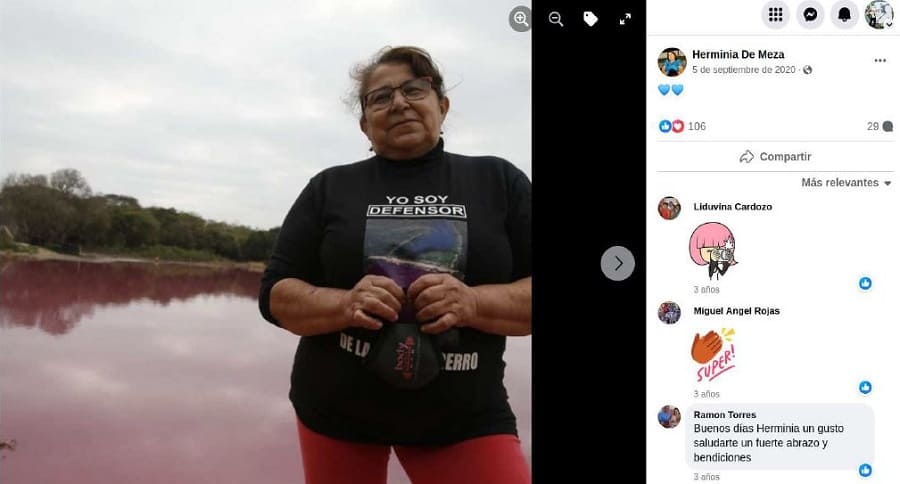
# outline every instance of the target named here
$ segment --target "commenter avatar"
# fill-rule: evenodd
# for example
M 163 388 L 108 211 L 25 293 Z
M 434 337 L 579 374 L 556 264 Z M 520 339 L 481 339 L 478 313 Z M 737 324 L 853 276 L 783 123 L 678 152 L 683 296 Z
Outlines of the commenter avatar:
M 669 196 L 665 196 L 658 204 L 658 212 L 661 217 L 666 220 L 673 220 L 681 213 L 681 204 L 675 197 Z
M 674 324 L 681 318 L 681 310 L 678 304 L 672 301 L 666 301 L 659 305 L 657 314 L 659 319 L 666 324 Z
M 679 423 L 681 419 L 681 415 L 680 411 L 677 407 L 670 405 L 664 405 L 658 413 L 658 421 L 663 427 L 668 429 L 675 428 Z

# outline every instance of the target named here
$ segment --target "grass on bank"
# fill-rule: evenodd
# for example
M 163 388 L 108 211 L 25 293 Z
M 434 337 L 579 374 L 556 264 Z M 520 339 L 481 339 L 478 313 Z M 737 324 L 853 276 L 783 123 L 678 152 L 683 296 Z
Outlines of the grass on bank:
M 34 254 L 38 252 L 38 247 L 27 244 L 10 241 L 0 238 L 0 250 L 5 251 L 16 253 L 30 254 Z
M 119 248 L 121 247 L 87 248 L 83 249 L 82 253 L 95 253 L 110 256 L 127 257 L 153 260 L 181 262 L 234 262 L 229 259 L 207 252 L 198 250 L 162 245 L 155 245 L 138 248 Z

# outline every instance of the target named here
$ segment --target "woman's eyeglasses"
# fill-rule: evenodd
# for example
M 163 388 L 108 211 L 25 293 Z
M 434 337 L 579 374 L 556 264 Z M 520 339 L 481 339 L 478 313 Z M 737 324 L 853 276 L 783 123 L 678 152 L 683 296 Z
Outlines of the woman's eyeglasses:
M 432 77 L 421 77 L 406 81 L 396 87 L 384 87 L 373 90 L 363 96 L 363 109 L 369 109 L 375 111 L 381 110 L 390 106 L 393 100 L 394 95 L 394 91 L 399 89 L 404 98 L 412 101 L 424 99 L 432 88 Z

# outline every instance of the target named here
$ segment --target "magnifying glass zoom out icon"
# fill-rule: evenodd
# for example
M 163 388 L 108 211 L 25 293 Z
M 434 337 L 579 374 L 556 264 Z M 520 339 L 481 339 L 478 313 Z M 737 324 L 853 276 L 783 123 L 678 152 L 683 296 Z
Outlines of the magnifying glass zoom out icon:
M 563 27 L 563 23 L 561 21 L 561 16 L 559 12 L 555 11 L 554 11 L 549 14 L 548 18 L 550 23 L 553 24 L 560 25 L 558 26 Z

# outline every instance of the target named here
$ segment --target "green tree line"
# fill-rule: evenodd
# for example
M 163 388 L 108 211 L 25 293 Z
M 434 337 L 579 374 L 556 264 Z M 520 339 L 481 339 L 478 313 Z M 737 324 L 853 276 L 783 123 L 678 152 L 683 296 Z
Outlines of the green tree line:
M 190 213 L 180 212 L 173 208 L 141 207 L 137 199 L 128 196 L 111 194 L 94 194 L 88 183 L 78 170 L 62 169 L 49 175 L 11 174 L 5 178 L 0 189 L 0 226 L 5 226 L 17 241 L 69 252 L 84 250 L 105 250 L 152 254 L 162 254 L 164 258 L 182 258 L 190 254 L 208 254 L 237 261 L 267 261 L 279 229 L 255 230 L 248 227 L 207 220 Z

